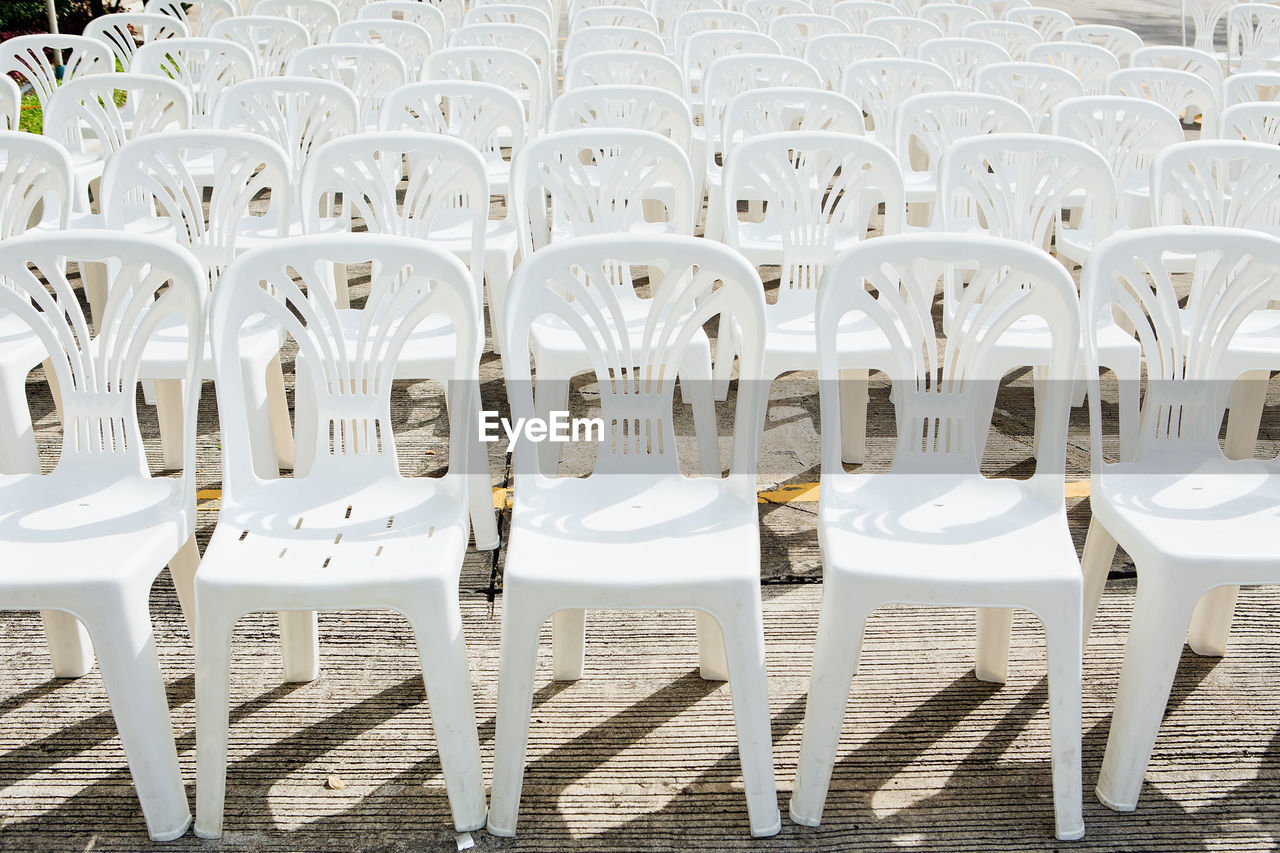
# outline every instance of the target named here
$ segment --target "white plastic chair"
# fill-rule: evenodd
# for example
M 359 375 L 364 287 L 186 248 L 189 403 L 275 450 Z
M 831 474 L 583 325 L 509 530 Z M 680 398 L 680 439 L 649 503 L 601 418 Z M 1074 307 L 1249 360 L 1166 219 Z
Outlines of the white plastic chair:
M 979 8 L 954 3 L 938 2 L 927 4 L 921 8 L 919 16 L 921 20 L 927 21 L 938 27 L 945 37 L 960 37 L 968 24 L 988 20 L 988 16 Z
M 569 30 L 571 34 L 581 29 L 595 27 L 623 27 L 648 31 L 658 35 L 660 29 L 658 20 L 651 12 L 641 9 L 624 6 L 607 5 L 584 9 L 570 21 Z
M 1260 101 L 1238 104 L 1223 111 L 1220 120 L 1220 137 L 1224 140 L 1242 140 L 1275 144 L 1280 144 L 1280 102 Z
M 863 27 L 863 33 L 884 38 L 899 46 L 903 57 L 917 58 L 919 46 L 929 40 L 943 37 L 943 31 L 937 26 L 927 21 L 916 18 L 900 17 L 877 17 L 868 21 Z
M 1182 0 L 1181 18 L 1182 26 L 1182 43 L 1184 47 L 1187 43 L 1186 20 L 1189 14 L 1193 22 L 1194 31 L 1193 46 L 1197 49 L 1216 56 L 1220 53 L 1225 57 L 1225 52 L 1216 51 L 1215 36 L 1217 29 L 1238 0 Z
M 723 8 L 718 0 L 654 0 L 650 9 L 658 23 L 658 31 L 663 40 L 668 55 L 677 56 L 675 40 L 675 24 L 680 15 L 693 11 L 719 11 Z
M 226 39 L 184 38 L 149 43 L 140 47 L 130 68 L 131 72 L 166 77 L 182 85 L 191 97 L 191 127 L 202 128 L 211 126 L 213 108 L 219 96 L 229 87 L 256 77 L 256 60 L 247 48 Z
M 416 81 L 422 79 L 428 56 L 433 52 L 435 45 L 430 33 L 425 27 L 412 21 L 388 19 L 357 19 L 341 24 L 334 32 L 331 41 L 335 43 L 358 43 L 385 47 L 396 53 L 405 63 L 408 81 Z
M 438 50 L 429 57 L 426 70 L 426 79 L 430 81 L 460 81 L 481 82 L 499 85 L 511 92 L 520 100 L 524 113 L 525 136 L 538 136 L 544 123 L 544 106 L 546 102 L 542 72 L 534 59 L 515 49 L 488 47 L 466 47 Z
M 69 83 L 82 76 L 110 73 L 115 69 L 114 60 L 108 47 L 96 39 L 82 36 L 39 34 L 13 37 L 0 43 L 0 76 L 15 76 L 30 85 L 43 115 L 61 84 Z M 58 52 L 62 55 L 63 69 L 59 75 L 50 59 L 49 52 Z
M 535 28 L 513 24 L 487 24 L 456 28 L 449 34 L 449 47 L 489 47 L 515 50 L 534 60 L 539 69 L 542 80 L 542 104 L 548 104 L 553 92 L 557 69 L 552 59 L 551 44 L 547 36 Z M 542 117 L 537 115 L 536 120 L 540 125 Z
M 604 6 L 622 6 L 640 9 L 648 9 L 648 0 L 569 0 L 567 7 L 567 17 L 571 22 L 582 10 Z
M 184 86 L 170 79 L 145 74 L 117 73 L 106 75 L 86 75 L 63 84 L 54 95 L 44 116 L 44 134 L 58 141 L 70 152 L 75 169 L 77 209 L 88 210 L 91 191 L 100 178 L 107 162 L 128 140 L 190 127 L 191 100 Z M 102 197 L 98 194 L 93 196 L 95 203 L 100 203 Z M 117 102 L 123 92 L 123 103 Z
M 1004 97 L 1014 101 L 1027 111 L 1037 132 L 1045 133 L 1051 131 L 1052 109 L 1066 99 L 1085 96 L 1084 86 L 1076 76 L 1065 69 L 1040 63 L 1027 62 L 994 63 L 980 70 L 977 76 L 975 90 Z
M 1064 33 L 1063 40 L 1069 43 L 1073 42 L 1096 45 L 1105 49 L 1116 57 L 1122 68 L 1130 65 L 1133 52 L 1143 47 L 1143 39 L 1130 29 L 1113 25 L 1085 24 L 1071 27 Z
M 471 276 L 453 255 L 411 238 L 363 234 L 296 237 L 246 255 L 231 269 L 211 304 L 211 334 L 217 361 L 219 410 L 222 415 L 223 492 L 219 519 L 196 580 L 197 836 L 218 838 L 222 832 L 227 762 L 231 640 L 235 621 L 252 610 L 392 609 L 405 615 L 414 629 L 455 830 L 479 829 L 485 821 L 485 793 L 458 596 L 459 576 L 467 545 L 467 474 L 472 463 L 466 432 L 476 405 L 480 351 L 479 308 Z M 311 440 L 319 449 L 307 476 L 261 481 L 250 466 L 250 440 L 243 428 L 249 403 L 242 387 L 235 343 L 243 325 L 262 313 L 288 330 L 299 346 L 300 380 L 308 382 L 316 413 Z M 407 337 L 422 321 L 451 323 L 458 348 L 449 375 L 448 472 L 441 478 L 400 475 L 390 405 L 393 377 Z M 373 261 L 370 295 L 363 309 L 348 314 L 338 309 L 319 269 Z M 316 649 L 290 649 L 288 633 L 283 635 L 286 658 Z M 305 296 L 291 275 L 296 271 L 306 285 Z M 344 329 L 355 330 L 354 340 L 343 340 Z
M 584 55 L 601 52 L 628 51 L 648 52 L 657 55 L 664 55 L 665 48 L 660 37 L 654 32 L 636 28 L 602 26 L 571 31 L 565 41 L 563 49 L 563 57 L 566 64 L 570 63 Z
M 1013 61 L 1025 61 L 1028 48 L 1044 41 L 1039 31 L 1027 24 L 1005 21 L 979 21 L 966 27 L 962 34 L 965 38 L 972 38 L 989 41 L 1002 47 L 1010 56 Z
M 670 138 L 689 155 L 694 132 L 689 107 L 681 96 L 661 88 L 632 85 L 595 85 L 568 90 L 553 102 L 548 113 L 548 133 L 590 127 L 626 128 L 651 131 Z
M 1226 79 L 1223 86 L 1223 104 L 1225 109 L 1240 103 L 1256 101 L 1280 100 L 1280 71 L 1237 72 Z
M 938 200 L 938 169 L 943 155 L 957 141 L 966 137 L 988 134 L 1033 132 L 1032 121 L 1026 110 L 1011 100 L 995 95 L 972 92 L 928 92 L 904 99 L 896 112 L 895 149 L 903 175 L 911 225 L 930 226 Z
M 104 223 L 111 228 L 135 227 L 133 209 L 161 210 L 160 222 L 167 224 L 168 239 L 191 252 L 201 265 L 204 288 L 216 291 L 227 268 L 249 242 L 244 235 L 250 233 L 274 239 L 286 233 L 293 206 L 289 163 L 284 149 L 258 134 L 203 130 L 187 130 L 140 138 L 123 147 L 118 158 L 112 158 L 103 177 Z M 253 415 L 247 427 L 255 438 L 255 468 L 263 478 L 277 476 L 281 467 L 292 467 L 294 452 L 280 358 L 282 338 L 278 328 L 261 323 L 245 333 L 239 344 L 243 370 L 256 396 Z M 144 351 L 140 364 L 141 378 L 155 380 L 157 415 L 164 465 L 169 468 L 179 468 L 186 452 L 179 382 L 191 340 L 184 325 L 163 324 Z M 214 379 L 213 353 L 205 349 L 200 359 L 201 378 Z M 250 202 L 263 194 L 270 200 L 266 209 L 251 211 Z
M 534 27 L 551 39 L 554 34 L 552 21 L 542 9 L 532 5 L 508 3 L 485 3 L 471 7 L 463 17 L 463 27 L 479 24 L 500 23 L 516 24 Z
M 897 111 L 904 100 L 913 95 L 926 92 L 954 91 L 955 86 L 949 74 L 932 63 L 907 58 L 887 58 L 858 61 L 847 66 L 839 90 L 858 103 L 872 122 L 867 134 L 888 147 L 893 146 Z
M 674 60 L 648 51 L 600 51 L 581 55 L 564 65 L 563 89 L 566 93 L 578 88 L 595 85 L 637 85 L 664 89 L 683 98 L 685 93 L 684 74 Z
M 1149 99 L 1166 106 L 1185 124 L 1194 124 L 1198 115 L 1202 116 L 1200 123 L 1200 138 L 1213 138 L 1218 133 L 1220 108 L 1219 91 L 1197 74 L 1165 68 L 1144 67 L 1120 69 L 1108 77 L 1105 94 Z
M 905 208 L 901 172 L 891 151 L 878 143 L 840 131 L 802 130 L 757 134 L 735 144 L 726 160 L 723 197 L 726 243 L 758 266 L 777 265 L 781 267 L 777 303 L 767 306 L 761 398 L 762 422 L 767 422 L 768 389 L 773 379 L 789 371 L 817 369 L 817 350 L 814 336 L 816 297 L 822 275 L 838 254 L 865 239 L 875 221 L 878 205 L 885 205 L 881 232 L 894 235 L 903 229 Z M 734 353 L 743 350 L 739 330 L 721 325 L 716 362 L 716 394 L 719 399 L 727 393 Z M 861 416 L 840 422 L 860 438 L 865 431 L 865 374 L 855 377 L 841 377 L 862 383 L 863 405 Z M 741 203 L 764 203 L 761 221 L 740 221 L 737 211 Z
M 307 30 L 311 44 L 322 44 L 328 41 L 333 31 L 342 22 L 342 17 L 337 7 L 328 0 L 256 0 L 251 7 L 251 14 L 274 16 L 292 19 L 302 24 Z
M 1107 78 L 1121 67 L 1120 62 L 1111 52 L 1099 46 L 1075 42 L 1061 42 L 1055 41 L 1031 46 L 1027 51 L 1027 61 L 1039 62 L 1066 69 L 1075 75 L 1085 87 L 1086 94 L 1091 96 L 1104 94 Z
M 445 12 L 447 5 L 423 0 L 373 0 L 363 7 L 358 14 L 357 20 L 403 20 L 423 26 L 430 34 L 434 48 L 438 50 L 446 44 L 448 30 L 461 24 L 463 15 L 459 3 L 456 22 L 451 22 Z
M 775 40 L 763 33 L 735 30 L 715 30 L 696 33 L 690 36 L 685 45 L 682 66 L 691 109 L 696 120 L 702 118 L 705 98 L 704 79 L 708 68 L 716 61 L 727 56 L 768 54 L 782 56 L 781 48 Z
M 811 14 L 784 14 L 774 19 L 769 26 L 768 34 L 778 42 L 785 54 L 802 58 L 807 47 L 814 39 L 825 36 L 849 34 L 849 28 L 844 22 L 831 16 Z
M 997 19 L 1002 16 L 996 11 L 995 4 L 990 0 L 956 0 L 959 4 L 970 6 L 980 10 L 984 14 L 987 19 Z M 931 4 L 931 0 L 924 0 L 924 4 L 915 14 L 919 15 L 923 14 L 924 8 Z
M 0 130 L 18 130 L 19 126 L 22 106 L 22 95 L 18 86 L 10 76 L 0 76 Z
M 1280 148 L 1261 142 L 1223 139 L 1186 142 L 1171 146 L 1158 153 L 1152 165 L 1151 191 L 1155 224 L 1165 226 L 1178 225 L 1211 226 L 1254 229 L 1280 237 Z
M 813 14 L 813 9 L 808 0 L 746 0 L 742 7 L 743 12 L 757 21 L 762 32 L 768 32 L 773 21 L 780 16 L 790 14 Z
M 365 44 L 346 44 L 336 43 L 305 48 L 296 53 L 286 67 L 286 75 L 294 77 L 307 77 L 333 81 L 348 87 L 355 96 L 360 108 L 357 127 L 367 130 L 376 130 L 379 126 L 386 95 L 408 83 L 408 73 L 404 60 L 392 48 Z
M 741 12 L 726 10 L 691 10 L 677 16 L 673 28 L 672 58 L 683 64 L 687 53 L 687 44 L 690 38 L 699 33 L 718 30 L 761 33 L 759 25 L 753 18 Z
M 977 72 L 982 68 L 992 64 L 1008 62 L 1012 59 L 1009 53 L 995 43 L 973 38 L 943 38 L 927 41 L 920 45 L 917 54 L 919 59 L 936 64 L 948 73 L 955 83 L 957 91 L 965 92 L 974 91 Z
M 217 21 L 242 14 L 243 8 L 239 0 L 196 0 L 188 5 L 182 0 L 147 0 L 143 7 L 144 12 L 171 16 L 186 25 L 193 37 L 207 37 L 211 26 Z
M 797 824 L 819 824 L 867 617 L 876 608 L 894 602 L 979 608 L 976 673 L 979 679 L 1003 682 L 1007 665 L 1010 608 L 1028 609 L 1040 618 L 1046 634 L 1054 811 L 1058 839 L 1079 839 L 1084 833 L 1081 796 L 1081 573 L 1068 528 L 1063 490 L 1067 426 L 1080 334 L 1079 307 L 1074 284 L 1063 267 L 1036 248 L 996 238 L 967 235 L 905 235 L 868 241 L 845 254 L 829 269 L 819 291 L 817 336 L 822 430 L 822 481 L 818 523 L 824 591 L 790 814 Z M 1006 330 L 1024 320 L 1052 323 L 1053 335 L 1042 402 L 1035 472 L 1029 479 L 985 478 L 979 469 L 1003 365 L 991 363 L 991 347 Z M 894 384 L 897 440 L 892 469 L 886 473 L 845 473 L 838 421 L 842 402 L 836 391 L 839 371 L 852 367 L 885 371 Z M 949 266 L 970 276 L 966 306 L 980 312 L 972 323 L 948 337 L 940 355 L 931 312 L 938 271 Z M 886 340 L 879 352 L 869 348 L 856 360 L 838 350 L 851 322 Z
M 868 59 L 899 57 L 900 53 L 897 46 L 885 39 L 859 34 L 817 36 L 809 41 L 804 49 L 803 58 L 818 70 L 821 80 L 828 89 L 839 90 L 846 69 L 856 62 Z
M 1133 53 L 1131 64 L 1133 68 L 1147 67 L 1166 68 L 1194 73 L 1206 81 L 1216 93 L 1221 93 L 1224 85 L 1224 76 L 1221 63 L 1215 56 L 1195 48 L 1187 47 L 1158 45 L 1140 48 Z
M 205 329 L 198 296 L 202 274 L 191 255 L 160 240 L 99 229 L 24 236 L 0 241 L 0 311 L 40 337 L 60 390 L 64 429 L 57 465 L 47 476 L 36 472 L 0 477 L 0 604 L 5 608 L 54 610 L 62 628 L 79 641 L 80 665 L 58 676 L 82 676 L 92 667 L 94 649 L 151 839 L 162 842 L 183 836 L 191 822 L 149 612 L 150 587 L 167 563 L 187 618 L 194 616 L 191 588 L 199 556 L 195 544 L 195 441 L 198 394 L 198 347 L 189 348 L 181 376 L 186 380 L 181 398 L 188 449 L 179 479 L 150 475 L 136 412 L 140 345 L 162 321 L 182 323 L 199 346 Z M 66 261 L 102 263 L 111 269 L 102 332 L 93 336 L 65 273 Z
M 514 835 L 523 779 L 540 627 L 549 616 L 553 619 L 554 679 L 580 679 L 584 669 L 585 608 L 695 609 L 703 678 L 730 681 L 752 835 L 769 836 L 780 830 L 773 770 L 759 584 L 759 518 L 755 492 L 761 427 L 758 399 L 764 325 L 764 293 L 756 272 L 742 257 L 710 241 L 676 236 L 625 240 L 600 235 L 552 246 L 525 260 L 513 281 L 508 350 L 507 384 L 514 417 L 537 414 L 527 354 L 557 333 L 594 352 L 587 367 L 599 379 L 601 415 L 608 426 L 589 478 L 548 478 L 539 473 L 537 450 L 529 441 L 516 444 L 514 504 L 504 575 L 498 709 L 495 734 L 493 793 L 487 829 L 491 835 Z M 690 357 L 685 345 L 716 315 L 742 328 L 745 342 L 728 476 L 685 477 L 681 472 L 672 420 L 674 378 Z M 664 284 L 644 300 L 634 297 L 629 278 L 619 284 L 616 272 L 640 266 L 661 272 Z M 622 306 L 637 305 L 635 320 Z
M 1044 42 L 1053 42 L 1062 40 L 1067 30 L 1076 25 L 1068 13 L 1054 8 L 1035 6 L 1009 9 L 1005 15 L 1005 20 L 1015 23 L 1022 23 L 1033 27 L 1039 32 Z
M 191 36 L 191 32 L 185 23 L 172 16 L 155 13 L 123 12 L 99 16 L 85 25 L 84 35 L 99 40 L 109 48 L 116 62 L 125 70 L 129 70 L 140 41 L 145 44 L 159 40 Z
M 305 27 L 297 21 L 274 16 L 258 15 L 245 15 L 216 22 L 210 29 L 209 36 L 216 39 L 227 39 L 247 49 L 255 57 L 258 75 L 264 77 L 277 77 L 282 75 L 289 60 L 298 52 L 310 44 L 310 37 Z
M 1241 337 L 1264 328 L 1273 344 L 1276 321 L 1268 309 L 1280 296 L 1280 239 L 1245 229 L 1175 227 L 1120 234 L 1096 250 L 1097 263 L 1086 270 L 1082 288 L 1086 317 L 1113 313 L 1137 332 L 1147 367 L 1142 436 L 1137 455 L 1109 463 L 1104 456 L 1099 404 L 1091 402 L 1091 506 L 1094 517 L 1084 555 L 1086 639 L 1117 541 L 1133 559 L 1139 581 L 1106 748 L 1096 790 L 1099 800 L 1116 811 L 1134 811 L 1185 642 L 1200 654 L 1222 655 L 1234 601 L 1234 584 L 1275 584 L 1277 559 L 1273 519 L 1280 502 L 1280 484 L 1274 460 L 1229 460 L 1217 439 L 1234 378 L 1261 365 L 1236 349 Z M 1176 310 L 1185 286 L 1163 266 L 1172 253 L 1195 256 L 1197 273 L 1185 311 Z
M 1151 223 L 1150 170 L 1156 156 L 1167 147 L 1185 141 L 1180 120 L 1165 106 L 1145 99 L 1110 96 L 1090 96 L 1061 102 L 1053 112 L 1053 133 L 1084 142 L 1097 151 L 1110 163 L 1119 194 L 1116 221 L 1116 230 L 1141 227 Z M 1071 246 L 1062 246 L 1059 253 L 1068 253 Z M 1071 259 L 1082 264 L 1083 258 L 1076 257 Z
M 1275 70 L 1280 64 L 1280 7 L 1264 3 L 1242 3 L 1232 7 L 1228 14 L 1228 70 L 1233 72 L 1264 70 Z
M 832 5 L 831 14 L 845 22 L 853 33 L 863 33 L 867 22 L 876 17 L 900 17 L 902 13 L 896 6 L 881 0 L 842 0 Z

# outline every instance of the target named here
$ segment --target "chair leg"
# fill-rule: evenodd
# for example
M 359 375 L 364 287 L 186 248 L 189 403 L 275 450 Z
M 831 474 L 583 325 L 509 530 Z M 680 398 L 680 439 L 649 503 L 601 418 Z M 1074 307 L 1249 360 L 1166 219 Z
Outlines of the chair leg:
M 719 623 L 711 614 L 700 610 L 695 612 L 695 619 L 699 651 L 700 677 L 705 680 L 714 681 L 729 681 L 729 674 L 724 635 Z
M 183 432 L 184 410 L 182 388 L 182 379 L 159 379 L 154 381 L 156 406 L 163 460 L 164 470 L 179 470 L 183 468 L 184 452 Z
M 333 270 L 335 289 L 335 304 L 338 309 L 350 309 L 349 280 L 347 272 L 347 265 L 339 263 L 334 263 Z
M 26 371 L 0 369 L 0 474 L 40 473 L 39 458 L 26 393 Z
M 482 770 L 466 646 L 455 584 L 449 594 L 434 596 L 420 609 L 421 617 L 413 620 L 426 691 L 455 828 L 459 832 L 478 830 L 484 826 L 486 818 L 485 788 Z
M 317 612 L 312 611 L 283 611 L 278 614 L 280 625 L 284 678 L 286 682 L 307 682 L 315 680 L 319 675 L 319 645 Z
M 1141 379 L 1140 374 L 1141 368 L 1140 359 L 1135 359 L 1132 363 L 1121 365 L 1112 365 L 1112 370 L 1116 377 L 1118 390 L 1119 429 L 1121 459 L 1126 461 L 1132 459 L 1137 450 L 1140 429 L 1139 396 Z
M 295 359 L 294 430 L 293 470 L 295 479 L 307 476 L 320 449 L 317 445 L 318 439 L 318 417 L 317 404 L 310 377 L 307 359 L 299 357 Z M 323 452 L 327 454 L 331 451 L 326 442 Z
M 493 353 L 502 355 L 502 345 L 505 298 L 514 263 L 514 253 L 487 250 L 485 254 L 485 279 L 488 295 L 489 313 L 493 347 Z
M 865 453 L 868 395 L 868 370 L 840 370 L 839 375 L 839 392 L 841 423 L 841 440 L 842 462 L 849 464 L 862 464 L 865 460 Z
M 487 445 L 480 439 L 478 431 L 480 412 L 482 405 L 477 394 L 475 409 L 467 427 L 471 443 L 469 469 L 467 476 L 469 511 L 473 540 L 477 550 L 493 550 L 499 547 L 499 536 L 496 514 L 493 503 L 492 484 Z
M 734 613 L 735 617 L 724 621 L 725 646 L 738 743 L 743 772 L 751 831 L 754 837 L 774 836 L 781 828 L 773 764 L 771 724 L 766 669 L 762 609 L 757 586 L 726 611 Z
M 280 357 L 278 353 L 268 364 L 265 387 L 270 423 L 272 443 L 275 449 L 278 467 L 282 469 L 292 469 L 294 464 L 294 444 Z
M 195 640 L 195 615 L 194 592 L 195 576 L 201 559 L 194 533 L 169 562 L 170 574 L 191 639 Z
M 833 585 L 824 589 L 813 662 L 807 698 L 797 772 L 789 809 L 792 822 L 808 826 L 819 826 L 826 800 L 853 677 L 856 672 L 867 612 L 849 609 L 850 597 L 838 593 L 838 586 Z
M 525 762 L 542 613 L 532 613 L 509 589 L 504 592 L 499 672 L 497 713 L 495 726 L 492 792 L 486 829 L 489 834 L 502 837 L 511 837 L 515 835 Z
M 722 314 L 719 319 L 718 323 L 716 355 L 713 366 L 713 396 L 716 401 L 724 402 L 727 398 L 729 386 L 731 381 L 736 348 L 731 327 L 732 319 Z
M 122 591 L 117 601 L 107 602 L 96 617 L 89 617 L 90 627 L 98 652 L 100 670 L 151 838 L 157 841 L 171 840 L 184 835 L 191 822 L 191 815 L 179 766 L 173 731 L 148 608 L 148 589 L 144 587 Z
M 74 615 L 63 611 L 48 610 L 40 612 L 55 678 L 78 678 L 87 674 L 93 667 L 95 657 L 93 645 L 85 628 Z
M 1204 595 L 1193 609 L 1188 637 L 1188 643 L 1198 655 L 1214 657 L 1225 656 L 1239 587 L 1234 584 L 1215 588 Z
M 1117 548 L 1117 542 L 1096 517 L 1092 517 L 1088 530 L 1082 558 L 1082 569 L 1084 585 L 1083 602 L 1083 622 L 1082 643 L 1087 644 L 1091 630 Z
M 89 309 L 90 330 L 92 334 L 96 334 L 106 306 L 108 286 L 108 275 L 106 265 L 98 263 L 82 263 L 80 267 L 82 282 Z
M 197 619 L 197 640 L 195 644 L 195 686 L 197 765 L 197 800 L 195 834 L 202 838 L 219 838 L 222 834 L 226 784 L 229 729 L 230 653 L 235 616 L 202 602 Z
M 536 379 L 535 392 L 535 408 L 537 417 L 549 422 L 552 411 L 567 411 L 570 383 L 568 379 L 562 379 L 551 376 Z M 557 475 L 562 447 L 561 443 L 547 440 L 541 442 L 538 448 L 540 469 L 545 476 L 553 477 Z
M 721 472 L 718 442 L 718 431 L 712 382 L 713 369 L 708 351 L 697 358 L 689 358 L 679 377 L 681 393 L 688 398 L 693 410 L 695 429 L 699 453 L 700 471 L 702 476 L 720 476 Z
M 553 680 L 558 681 L 576 681 L 582 677 L 584 669 L 585 643 L 585 609 L 565 609 L 556 611 L 552 617 L 553 659 Z
M 1063 607 L 1056 618 L 1044 619 L 1049 667 L 1048 687 L 1051 733 L 1053 785 L 1057 839 L 1064 841 L 1080 839 L 1085 833 L 1082 811 L 1082 771 L 1081 767 L 1082 739 L 1081 710 L 1082 701 L 1081 622 L 1078 610 Z
M 57 373 L 50 360 L 45 360 L 42 365 L 45 377 L 50 390 L 52 400 L 56 414 L 61 422 L 63 412 L 61 388 Z M 1 394 L 0 399 L 4 399 Z
M 1115 811 L 1133 811 L 1136 807 L 1145 773 L 1165 711 L 1197 594 L 1184 588 L 1185 584 L 1152 572 L 1144 578 L 1140 569 L 1137 593 L 1119 681 L 1110 730 L 1096 791 L 1099 800 Z
M 247 416 L 254 473 L 261 479 L 275 479 L 279 477 L 280 470 L 270 418 L 272 409 L 269 398 L 267 373 L 271 371 L 271 366 L 258 363 L 242 362 L 242 371 L 246 397 Z M 278 367 L 278 358 L 273 360 Z
M 1008 658 L 1013 611 L 1009 608 L 979 608 L 977 615 L 977 632 L 975 674 L 976 678 L 982 681 L 1003 684 L 1007 680 Z

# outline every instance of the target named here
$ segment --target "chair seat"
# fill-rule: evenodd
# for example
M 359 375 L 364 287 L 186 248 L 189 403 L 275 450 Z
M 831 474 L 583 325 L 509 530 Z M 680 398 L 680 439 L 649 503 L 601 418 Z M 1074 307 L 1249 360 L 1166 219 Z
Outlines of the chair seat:
M 140 577 L 150 578 L 179 551 L 195 526 L 183 507 L 182 480 L 174 478 L 149 478 L 127 470 L 87 476 L 83 465 L 72 471 L 6 476 L 0 475 L 0 546 L 5 558 L 0 564 L 0 607 L 35 608 L 66 601 L 67 591 L 78 585 L 111 584 Z
M 570 355 L 575 362 L 581 361 L 585 365 L 586 353 L 579 333 L 560 318 L 547 315 L 536 319 L 531 330 L 531 346 L 536 360 L 541 364 L 544 356 Z M 624 297 L 620 302 L 625 327 L 634 348 L 638 346 L 645 332 L 649 309 L 646 301 Z M 704 331 L 698 329 L 692 336 L 689 343 L 689 353 L 685 360 L 685 368 L 689 358 L 699 353 L 710 354 L 710 343 Z M 613 330 L 617 327 L 614 316 L 606 318 L 607 327 Z
M 5 368 L 14 368 L 26 373 L 44 360 L 47 354 L 46 348 L 27 322 L 9 312 L 0 310 L 0 350 Z
M 825 572 L 849 575 L 866 584 L 883 583 L 889 600 L 923 604 L 941 602 L 958 606 L 1015 606 L 1029 589 L 1080 588 L 1080 568 L 1062 504 L 1048 500 L 1027 482 L 967 475 L 892 473 L 823 478 L 818 527 Z
M 185 322 L 175 317 L 166 317 L 158 326 L 146 346 L 141 366 L 141 377 L 148 379 L 176 379 L 182 377 L 187 353 L 188 339 Z M 246 327 L 240 336 L 239 351 L 243 362 L 247 364 L 264 364 L 278 354 L 283 343 L 283 331 L 272 322 L 260 321 Z M 214 375 L 213 357 L 210 341 L 206 339 L 200 367 L 202 377 L 211 379 Z
M 591 592 L 591 599 L 577 602 L 582 607 L 673 605 L 667 596 L 694 589 L 700 593 L 731 580 L 759 582 L 759 529 L 757 498 L 731 479 L 643 474 L 596 474 L 586 479 L 566 478 L 540 482 L 534 489 L 516 489 L 504 583 L 535 582 L 540 588 L 560 584 Z M 645 604 L 634 604 L 638 592 Z
M 449 376 L 457 351 L 457 342 L 452 322 L 438 313 L 426 317 L 411 333 L 405 342 L 397 360 L 394 375 L 396 379 L 420 379 L 429 378 L 442 380 Z M 349 356 L 355 357 L 363 315 L 361 310 L 350 309 L 339 311 L 344 342 Z
M 738 232 L 739 250 L 757 266 L 780 264 L 783 256 L 783 235 L 776 222 L 766 220 L 762 222 L 740 222 L 737 226 Z M 833 257 L 850 248 L 867 235 L 845 228 L 834 228 L 834 239 L 829 255 Z

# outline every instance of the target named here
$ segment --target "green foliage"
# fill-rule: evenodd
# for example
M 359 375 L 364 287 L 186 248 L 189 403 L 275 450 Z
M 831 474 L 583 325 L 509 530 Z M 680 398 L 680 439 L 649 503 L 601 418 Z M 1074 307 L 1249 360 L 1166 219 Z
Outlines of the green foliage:
M 46 0 L 0 0 L 0 37 L 48 31 L 48 24 Z M 79 34 L 88 21 L 102 14 L 121 11 L 121 0 L 55 0 L 59 21 L 59 29 L 65 33 Z

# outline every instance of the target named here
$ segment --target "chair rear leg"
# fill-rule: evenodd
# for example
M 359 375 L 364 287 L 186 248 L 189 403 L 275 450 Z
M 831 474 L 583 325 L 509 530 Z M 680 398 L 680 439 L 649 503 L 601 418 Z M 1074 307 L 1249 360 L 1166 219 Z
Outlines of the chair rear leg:
M 719 622 L 710 614 L 699 610 L 694 612 L 699 650 L 700 676 L 703 680 L 715 681 L 725 681 L 729 679 L 729 674 L 724 635 Z
M 502 837 L 510 837 L 515 835 L 525 763 L 540 629 L 543 618 L 541 610 L 536 614 L 509 589 L 504 592 L 497 709 L 495 729 L 493 778 L 490 808 L 486 828 L 489 834 Z
M 1012 608 L 979 608 L 977 615 L 977 632 L 975 671 L 976 678 L 982 681 L 1003 684 L 1007 680 L 1008 658 L 1012 620 Z
M 1078 609 L 1062 608 L 1056 618 L 1044 619 L 1049 665 L 1048 687 L 1051 733 L 1053 786 L 1057 839 L 1065 841 L 1081 838 L 1085 832 L 1082 810 L 1081 719 L 1082 665 L 1081 661 L 1082 633 Z

